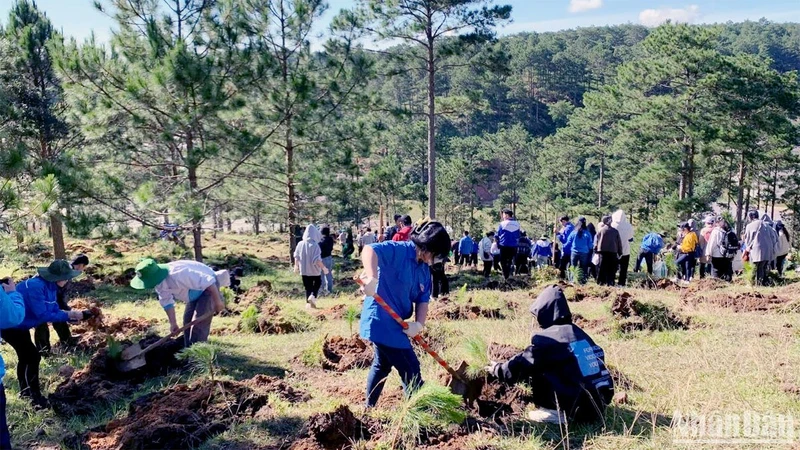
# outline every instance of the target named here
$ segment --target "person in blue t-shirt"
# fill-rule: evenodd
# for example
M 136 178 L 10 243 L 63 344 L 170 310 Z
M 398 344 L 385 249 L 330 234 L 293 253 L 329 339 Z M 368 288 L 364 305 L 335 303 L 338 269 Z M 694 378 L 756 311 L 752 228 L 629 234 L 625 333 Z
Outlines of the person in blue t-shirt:
M 570 262 L 572 266 L 580 268 L 580 275 L 579 284 L 586 284 L 589 271 L 589 265 L 591 258 L 591 252 L 593 244 L 593 239 L 587 227 L 586 220 L 583 216 L 578 219 L 577 225 L 570 234 L 565 245 L 571 249 L 571 257 Z
M 654 256 L 658 255 L 664 246 L 663 236 L 658 233 L 652 232 L 647 234 L 643 237 L 640 249 L 640 252 L 636 260 L 634 272 L 640 272 L 642 259 L 646 262 L 647 269 L 647 273 L 652 276 L 653 274 L 653 264 Z
M 566 279 L 566 272 L 567 268 L 570 263 L 572 250 L 567 242 L 570 235 L 574 229 L 574 225 L 570 221 L 569 217 L 567 215 L 560 217 L 560 222 L 562 226 L 561 230 L 553 230 L 557 232 L 557 237 L 562 247 L 560 260 L 555 264 L 559 269 L 559 275 L 560 279 Z
M 431 281 L 430 266 L 444 261 L 450 251 L 450 237 L 441 223 L 424 219 L 414 227 L 410 242 L 386 242 L 365 246 L 362 256 L 364 271 L 359 275 L 365 297 L 360 322 L 360 336 L 373 343 L 374 359 L 367 380 L 366 400 L 368 408 L 375 406 L 382 392 L 386 379 L 394 367 L 399 372 L 404 389 L 407 393 L 422 385 L 420 364 L 409 340 L 422 332 L 426 320 L 431 292 Z M 404 330 L 375 300 L 376 293 L 404 320 L 408 320 L 414 313 L 414 321 L 408 322 L 408 328 Z
M 468 231 L 464 231 L 464 236 L 459 242 L 458 248 L 460 257 L 457 265 L 468 266 L 471 262 L 472 255 L 474 242 L 470 236 Z

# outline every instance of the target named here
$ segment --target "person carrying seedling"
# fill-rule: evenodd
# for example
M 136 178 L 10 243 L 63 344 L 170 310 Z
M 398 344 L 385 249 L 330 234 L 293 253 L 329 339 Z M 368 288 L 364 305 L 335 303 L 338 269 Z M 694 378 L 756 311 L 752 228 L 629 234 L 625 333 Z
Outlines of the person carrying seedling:
M 444 262 L 450 250 L 450 237 L 441 223 L 426 218 L 417 223 L 411 235 L 411 240 L 406 242 L 389 241 L 365 247 L 362 259 L 364 269 L 359 278 L 365 298 L 360 321 L 360 336 L 373 343 L 374 359 L 367 379 L 366 400 L 367 407 L 374 407 L 377 403 L 387 378 L 393 367 L 399 372 L 404 389 L 407 394 L 422 385 L 420 364 L 409 340 L 422 332 L 426 320 L 431 292 L 431 276 L 429 267 Z M 376 294 L 381 298 L 404 320 L 408 320 L 414 313 L 414 321 L 408 322 L 408 328 L 404 329 L 375 299 Z
M 175 300 L 186 302 L 183 318 L 184 325 L 212 311 L 221 312 L 224 308 L 224 304 L 216 274 L 212 268 L 200 262 L 189 260 L 174 261 L 166 264 L 159 264 L 151 258 L 145 258 L 135 268 L 136 276 L 130 283 L 131 287 L 139 290 L 154 289 L 170 323 L 170 332 L 175 332 L 180 328 L 177 322 L 175 310 Z M 184 345 L 188 347 L 197 342 L 203 342 L 207 340 L 210 332 L 212 316 L 185 330 L 184 335 Z
M 49 326 L 46 322 L 34 328 L 34 341 L 36 346 L 43 355 L 47 354 L 51 351 Z M 53 328 L 56 332 L 62 345 L 70 346 L 74 344 L 75 340 L 71 333 L 70 328 L 67 322 L 57 322 L 52 324 Z M 69 283 L 63 287 L 59 287 L 57 293 L 57 303 L 60 309 L 64 311 L 70 311 L 71 307 L 68 304 L 68 293 Z M 84 254 L 78 254 L 70 263 L 72 268 L 82 273 L 89 264 L 89 258 Z
M 530 311 L 542 330 L 532 335 L 530 346 L 506 362 L 491 362 L 485 369 L 500 381 L 506 383 L 528 382 L 533 388 L 533 401 L 538 408 L 527 415 L 533 421 L 551 423 L 562 423 L 565 419 L 572 422 L 585 423 L 600 420 L 614 393 L 613 381 L 604 361 L 604 351 L 581 328 L 572 323 L 572 317 L 565 295 L 560 287 L 554 285 L 546 288 L 530 306 Z
M 69 262 L 62 260 L 55 260 L 47 267 L 38 269 L 38 275 L 23 282 L 17 286 L 17 291 L 21 296 L 25 304 L 25 316 L 21 324 L 0 330 L 0 336 L 13 347 L 18 357 L 17 372 L 21 397 L 29 399 L 35 408 L 42 409 L 49 407 L 47 399 L 42 395 L 39 379 L 39 367 L 41 355 L 31 338 L 30 329 L 42 324 L 86 320 L 94 316 L 88 311 L 64 311 L 60 309 L 56 300 L 58 288 L 64 286 L 68 281 L 82 273 L 71 268 Z

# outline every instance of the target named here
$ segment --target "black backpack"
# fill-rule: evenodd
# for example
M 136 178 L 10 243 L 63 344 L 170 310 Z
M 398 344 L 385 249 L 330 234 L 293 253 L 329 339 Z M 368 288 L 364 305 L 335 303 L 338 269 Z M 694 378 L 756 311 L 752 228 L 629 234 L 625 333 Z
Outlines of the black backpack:
M 720 253 L 726 258 L 734 258 L 740 249 L 740 243 L 738 238 L 736 234 L 733 230 L 729 230 L 726 234 L 724 239 L 720 242 L 719 247 Z

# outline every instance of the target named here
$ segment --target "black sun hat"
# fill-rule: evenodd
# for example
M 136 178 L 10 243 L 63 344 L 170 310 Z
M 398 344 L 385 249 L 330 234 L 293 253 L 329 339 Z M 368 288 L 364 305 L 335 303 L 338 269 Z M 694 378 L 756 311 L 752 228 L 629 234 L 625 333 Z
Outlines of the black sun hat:
M 55 282 L 69 280 L 80 275 L 80 271 L 72 269 L 70 263 L 65 260 L 58 259 L 54 261 L 47 267 L 38 268 L 37 271 L 40 277 L 49 282 Z
M 451 243 L 450 237 L 445 228 L 440 222 L 434 221 L 429 218 L 424 218 L 416 223 L 411 235 L 411 239 L 417 247 L 424 251 L 429 251 L 437 258 L 443 259 L 450 253 Z

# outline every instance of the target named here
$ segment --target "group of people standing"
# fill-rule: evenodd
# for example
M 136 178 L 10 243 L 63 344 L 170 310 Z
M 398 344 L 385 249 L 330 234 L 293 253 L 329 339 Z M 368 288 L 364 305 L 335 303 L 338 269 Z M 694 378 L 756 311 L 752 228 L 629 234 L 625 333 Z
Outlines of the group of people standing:
M 476 268 L 479 258 L 483 264 L 482 274 L 487 278 L 491 275 L 492 269 L 502 272 L 505 281 L 513 274 L 528 273 L 528 260 L 532 245 L 525 232 L 521 230 L 520 224 L 514 217 L 513 211 L 505 208 L 501 213 L 501 221 L 496 232 L 490 231 L 478 242 L 471 236 L 469 231 L 464 231 L 464 235 L 460 240 L 452 242 L 451 247 L 456 263 L 462 266 L 471 265 Z

